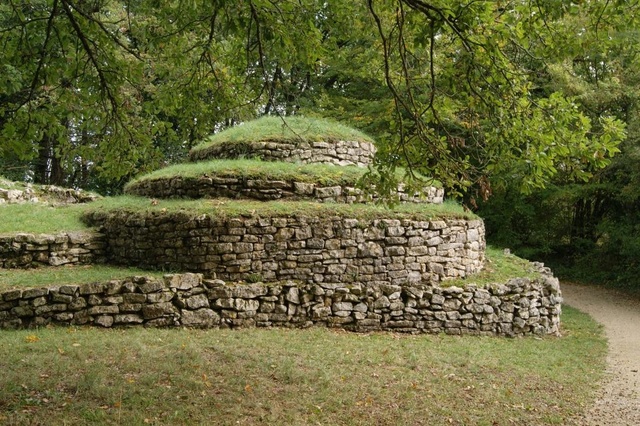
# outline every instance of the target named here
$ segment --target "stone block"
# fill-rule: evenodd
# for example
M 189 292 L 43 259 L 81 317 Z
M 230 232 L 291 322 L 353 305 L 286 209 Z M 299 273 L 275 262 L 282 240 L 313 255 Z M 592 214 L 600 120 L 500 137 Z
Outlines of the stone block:
M 79 294 L 82 295 L 98 294 L 104 292 L 105 286 L 105 284 L 101 283 L 86 283 L 88 284 L 83 284 L 79 286 Z
M 155 319 L 163 316 L 174 315 L 178 313 L 176 308 L 172 304 L 168 302 L 153 304 L 144 306 L 142 310 L 143 316 L 145 320 Z
M 189 290 L 200 285 L 202 280 L 202 275 L 200 274 L 186 273 L 181 274 L 165 275 L 164 280 L 166 286 L 180 290 Z
M 29 289 L 23 290 L 22 295 L 22 299 L 26 299 L 39 298 L 48 295 L 48 289 L 44 288 L 36 288 L 32 289 Z M 7 300 L 6 297 L 5 300 Z
M 115 314 L 119 313 L 119 307 L 116 305 L 107 305 L 105 306 L 94 306 L 88 309 L 87 313 L 92 316 L 96 315 L 111 314 Z
M 192 311 L 186 310 L 182 311 L 182 315 L 180 321 L 182 325 L 189 327 L 209 328 L 219 325 L 221 320 L 220 316 L 213 310 L 204 308 Z
M 140 292 L 145 294 L 157 292 L 164 290 L 164 286 L 162 282 L 156 280 L 152 280 L 150 281 L 145 281 L 141 283 L 137 283 L 137 288 Z
M 103 316 L 99 316 L 94 319 L 94 323 L 103 327 L 110 327 L 112 326 L 114 322 L 114 318 L 112 316 L 106 315 L 101 315 Z
M 142 316 L 135 314 L 130 314 L 132 313 L 128 314 L 122 314 L 116 315 L 112 318 L 114 318 L 114 323 L 117 324 L 140 324 L 144 322 L 144 320 Z

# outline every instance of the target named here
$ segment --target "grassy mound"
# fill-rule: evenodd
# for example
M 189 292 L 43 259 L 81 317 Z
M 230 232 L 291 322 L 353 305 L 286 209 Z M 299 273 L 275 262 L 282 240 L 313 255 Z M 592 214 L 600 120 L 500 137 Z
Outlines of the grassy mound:
M 280 162 L 276 163 L 254 159 L 224 159 L 192 163 L 179 164 L 160 169 L 132 180 L 125 187 L 125 193 L 144 181 L 167 180 L 175 178 L 194 179 L 206 176 L 211 177 L 285 181 L 292 182 L 314 183 L 323 186 L 355 186 L 367 171 L 363 168 L 354 166 L 340 166 L 325 164 L 299 164 Z M 417 178 L 429 185 L 441 188 L 441 182 L 417 175 Z M 399 181 L 403 179 L 405 172 L 402 168 L 396 171 L 396 176 Z
M 263 161 L 256 159 L 238 159 L 236 160 L 216 160 L 194 163 L 179 164 L 160 169 L 129 182 L 125 187 L 125 192 L 141 182 L 156 180 L 164 180 L 178 177 L 185 178 L 196 178 L 204 176 L 214 177 L 265 180 L 292 181 L 320 184 L 324 186 L 343 185 L 355 185 L 366 171 L 366 169 L 354 166 L 339 166 L 320 164 L 308 164 L 278 163 Z
M 503 249 L 487 246 L 485 253 L 485 264 L 483 270 L 465 278 L 443 281 L 439 284 L 444 287 L 457 286 L 463 287 L 468 284 L 475 284 L 480 287 L 485 287 L 494 283 L 502 284 L 513 278 L 528 278 L 533 279 L 541 277 L 541 273 L 535 269 L 529 261 L 510 254 L 505 254 Z
M 218 199 L 212 200 L 177 200 L 173 199 L 153 200 L 147 198 L 130 196 L 120 196 L 97 201 L 87 206 L 84 211 L 84 220 L 89 223 L 93 223 L 94 219 L 100 220 L 110 214 L 121 214 L 127 216 L 141 216 L 175 215 L 179 217 L 190 217 L 205 214 L 213 218 L 250 217 L 292 217 L 296 216 L 313 217 L 329 217 L 334 216 L 366 220 L 379 219 L 403 219 L 426 220 L 451 218 L 476 219 L 475 215 L 454 202 L 446 202 L 442 204 L 401 204 L 391 208 L 384 205 L 324 203 L 309 201 L 271 201 L 267 203 L 259 201 Z
M 277 142 L 295 144 L 323 141 L 336 141 L 341 140 L 373 143 L 373 139 L 359 131 L 336 122 L 322 119 L 297 117 L 273 117 L 268 116 L 230 128 L 213 135 L 192 149 L 192 153 L 208 149 L 215 145 L 232 144 L 242 145 L 251 142 Z

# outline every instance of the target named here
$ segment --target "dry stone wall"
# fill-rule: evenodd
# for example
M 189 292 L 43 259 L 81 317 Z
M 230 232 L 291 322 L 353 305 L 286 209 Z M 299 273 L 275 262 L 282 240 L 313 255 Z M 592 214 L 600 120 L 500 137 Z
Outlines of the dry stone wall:
M 167 275 L 162 279 L 140 277 L 99 283 L 8 291 L 0 294 L 0 328 L 17 328 L 43 326 L 48 324 L 114 326 L 142 325 L 159 327 L 180 326 L 203 328 L 220 327 L 306 327 L 314 325 L 342 328 L 355 331 L 369 331 L 386 330 L 402 332 L 517 336 L 528 334 L 540 335 L 557 333 L 562 299 L 557 279 L 545 272 L 539 279 L 516 279 L 482 288 L 472 285 L 444 288 L 420 284 L 403 286 L 373 283 L 369 285 L 334 283 L 303 284 L 290 281 L 281 283 L 231 284 L 218 280 L 203 280 L 200 274 Z
M 32 184 L 27 184 L 25 188 L 21 189 L 13 188 L 15 183 L 0 179 L 0 205 L 5 203 L 12 204 L 35 203 L 64 204 L 85 203 L 94 201 L 100 197 L 98 195 L 80 190 L 59 187 L 51 185 L 38 185 L 34 187 Z
M 140 180 L 125 189 L 126 194 L 158 198 L 168 198 L 177 197 L 198 199 L 203 198 L 250 198 L 266 201 L 282 199 L 300 200 L 305 199 L 311 199 L 323 202 L 354 203 L 373 202 L 376 198 L 363 195 L 362 190 L 349 185 L 333 186 L 324 186 L 312 183 L 290 181 L 259 179 L 246 179 L 238 177 L 185 177 L 177 176 L 173 178 Z M 412 196 L 400 190 L 398 194 L 400 201 L 405 202 L 440 204 L 444 198 L 444 189 L 431 187 L 416 196 Z
M 199 272 L 228 281 L 250 280 L 277 281 L 296 280 L 312 283 L 334 282 L 351 283 L 357 282 L 383 285 L 397 285 L 436 282 L 448 278 L 465 277 L 482 269 L 485 251 L 484 226 L 481 220 L 450 219 L 426 221 L 389 219 L 371 220 L 334 217 L 324 218 L 293 217 L 265 218 L 261 217 L 218 219 L 205 215 L 198 216 L 185 213 L 146 215 L 121 212 L 111 214 L 95 213 L 90 220 L 106 235 L 108 261 L 118 264 L 173 271 Z
M 0 268 L 27 268 L 37 266 L 53 266 L 91 264 L 105 262 L 105 244 L 102 233 L 88 232 L 68 232 L 56 234 L 35 234 L 21 233 L 9 235 L 0 235 Z
M 258 142 L 234 143 L 217 144 L 203 149 L 190 151 L 190 159 L 195 162 L 208 159 L 233 158 L 247 157 L 252 158 L 256 157 L 266 161 L 279 161 L 299 163 L 319 163 L 341 165 L 354 165 L 365 167 L 370 164 L 376 151 L 375 146 L 369 142 L 347 141 L 288 143 L 273 141 L 262 141 Z

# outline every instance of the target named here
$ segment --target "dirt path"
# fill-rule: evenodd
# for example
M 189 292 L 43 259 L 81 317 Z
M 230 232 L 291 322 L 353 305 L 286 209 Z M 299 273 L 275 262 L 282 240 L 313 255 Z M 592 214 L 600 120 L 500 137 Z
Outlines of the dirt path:
M 604 325 L 609 344 L 608 365 L 606 382 L 598 395 L 596 403 L 579 423 L 586 425 L 614 425 L 635 426 L 640 425 L 640 302 L 615 292 L 596 287 L 584 286 L 562 282 L 561 287 L 565 303 L 591 315 L 595 320 Z

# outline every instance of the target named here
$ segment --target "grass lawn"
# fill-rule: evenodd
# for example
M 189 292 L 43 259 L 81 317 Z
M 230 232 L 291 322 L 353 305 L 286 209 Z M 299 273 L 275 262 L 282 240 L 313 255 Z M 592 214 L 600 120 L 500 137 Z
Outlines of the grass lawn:
M 152 276 L 161 277 L 164 273 L 156 271 L 147 271 L 134 268 L 119 267 L 104 265 L 87 265 L 82 266 L 43 267 L 23 270 L 24 269 L 0 269 L 0 292 L 11 289 L 20 288 L 27 288 L 89 283 L 98 282 L 106 282 L 112 279 L 119 279 L 134 276 Z
M 84 424 L 143 425 L 147 424 L 292 425 L 522 425 L 565 424 L 589 402 L 604 369 L 606 344 L 599 326 L 588 316 L 566 307 L 563 316 L 564 337 L 506 339 L 445 336 L 401 336 L 390 334 L 355 334 L 316 328 L 306 330 L 262 329 L 197 331 L 191 330 L 60 328 L 0 332 L 0 424 Z
M 0 205 L 0 234 L 21 232 L 30 233 L 54 233 L 66 231 L 72 231 L 83 230 L 88 228 L 80 219 L 82 212 L 91 204 L 72 204 L 64 206 L 53 207 L 42 204 L 28 203 L 23 204 L 12 204 Z

